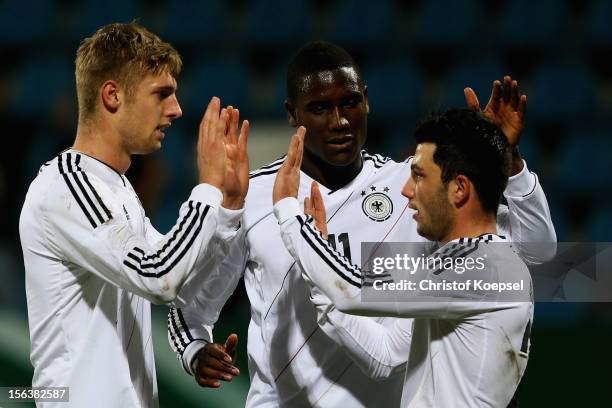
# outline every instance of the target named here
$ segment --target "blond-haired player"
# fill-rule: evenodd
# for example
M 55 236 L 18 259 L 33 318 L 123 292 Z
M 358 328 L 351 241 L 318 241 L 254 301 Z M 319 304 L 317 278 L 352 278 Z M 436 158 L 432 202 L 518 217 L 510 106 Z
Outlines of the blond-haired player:
M 26 272 L 26 286 L 31 343 L 31 360 L 34 367 L 33 387 L 69 387 L 69 404 L 61 403 L 57 406 L 92 407 L 157 407 L 157 390 L 151 333 L 150 303 L 166 303 L 172 301 L 188 278 L 206 283 L 206 271 L 223 257 L 223 251 L 235 235 L 248 180 L 246 145 L 248 124 L 243 124 L 239 142 L 237 137 L 238 111 L 220 108 L 219 98 L 212 99 L 201 122 L 197 150 L 198 183 L 182 206 L 176 223 L 165 236 L 153 228 L 125 174 L 131 164 L 131 155 L 152 153 L 161 147 L 165 129 L 182 114 L 175 92 L 182 64 L 180 56 L 172 46 L 136 23 L 106 25 L 82 42 L 76 54 L 76 78 L 79 107 L 78 129 L 74 145 L 43 165 L 29 188 L 20 218 L 20 233 Z

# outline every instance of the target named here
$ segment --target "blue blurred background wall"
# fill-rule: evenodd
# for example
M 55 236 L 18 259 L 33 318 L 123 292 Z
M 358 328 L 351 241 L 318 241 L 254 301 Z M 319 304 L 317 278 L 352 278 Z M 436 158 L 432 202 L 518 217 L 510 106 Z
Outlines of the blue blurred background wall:
M 369 88 L 370 106 L 368 150 L 402 160 L 414 149 L 411 136 L 416 120 L 434 108 L 463 105 L 463 87 L 472 86 L 485 105 L 493 80 L 510 73 L 528 96 L 528 121 L 520 146 L 531 170 L 537 172 L 546 191 L 559 241 L 611 241 L 612 199 L 610 163 L 612 148 L 612 0 L 549 0 L 375 1 L 359 0 L 305 1 L 237 0 L 233 1 L 127 0 L 115 2 L 88 0 L 0 1 L 0 118 L 4 134 L 0 171 L 0 263 L 3 283 L 0 290 L 0 385 L 28 385 L 30 376 L 23 266 L 16 225 L 27 186 L 43 162 L 72 144 L 76 128 L 77 113 L 73 60 L 79 42 L 105 23 L 135 19 L 174 45 L 184 57 L 185 69 L 179 80 L 178 96 L 185 116 L 170 129 L 162 151 L 146 158 L 138 158 L 128 173 L 157 229 L 165 230 L 173 224 L 181 201 L 195 182 L 194 145 L 202 109 L 213 94 L 241 109 L 242 116 L 252 121 L 251 162 L 261 165 L 285 149 L 291 132 L 282 104 L 285 97 L 285 67 L 293 54 L 306 40 L 327 39 L 345 47 L 361 65 Z M 533 354 L 522 389 L 524 406 L 554 405 L 572 407 L 571 386 L 582 406 L 588 397 L 598 403 L 605 400 L 600 372 L 610 359 L 612 312 L 609 304 L 537 304 Z M 157 326 L 156 351 L 162 406 L 180 402 L 181 406 L 240 406 L 248 385 L 245 349 L 241 349 L 242 377 L 223 392 L 199 389 L 181 370 L 165 342 L 165 308 L 155 308 Z M 244 347 L 249 314 L 245 290 L 239 289 L 222 315 L 218 336 L 238 330 Z

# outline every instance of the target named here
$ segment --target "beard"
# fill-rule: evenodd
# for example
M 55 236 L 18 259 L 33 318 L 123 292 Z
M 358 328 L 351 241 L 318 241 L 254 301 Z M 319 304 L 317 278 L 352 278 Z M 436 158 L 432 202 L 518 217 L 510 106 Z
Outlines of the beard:
M 432 241 L 441 241 L 452 229 L 454 221 L 453 214 L 453 207 L 448 201 L 446 187 L 444 184 L 433 196 L 428 202 L 422 202 L 421 206 L 425 213 L 421 209 L 419 212 L 422 220 L 417 226 L 417 232 L 422 236 Z

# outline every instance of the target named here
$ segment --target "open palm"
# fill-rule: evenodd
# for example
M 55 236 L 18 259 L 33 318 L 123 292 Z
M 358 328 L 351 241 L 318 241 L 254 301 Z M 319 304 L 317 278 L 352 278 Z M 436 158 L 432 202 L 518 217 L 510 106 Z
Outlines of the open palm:
M 229 106 L 228 111 L 228 132 L 225 139 L 226 165 L 224 184 L 224 207 L 234 209 L 241 208 L 248 191 L 249 177 L 249 169 L 247 145 L 249 126 L 249 122 L 245 120 L 242 124 L 239 136 L 238 133 L 239 111 Z
M 524 125 L 527 105 L 527 95 L 519 95 L 518 82 L 514 80 L 509 76 L 505 76 L 503 87 L 501 81 L 497 80 L 493 82 L 493 87 L 490 99 L 485 108 L 482 112 L 487 118 L 500 127 L 507 139 L 510 146 L 514 148 L 518 146 Z M 470 88 L 465 88 L 464 93 L 468 107 L 474 110 L 480 110 L 480 105 L 477 97 L 474 91 Z

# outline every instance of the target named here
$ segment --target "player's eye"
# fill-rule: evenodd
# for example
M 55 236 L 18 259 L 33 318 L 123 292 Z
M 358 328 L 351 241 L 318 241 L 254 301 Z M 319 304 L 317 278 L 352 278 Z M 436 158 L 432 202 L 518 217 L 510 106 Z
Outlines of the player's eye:
M 360 104 L 362 98 L 354 97 L 349 99 L 345 102 L 345 106 L 349 108 L 354 108 Z
M 313 104 L 315 105 L 311 105 L 308 110 L 312 113 L 319 115 L 319 114 L 323 114 L 326 110 L 326 106 L 325 106 L 321 104 Z

